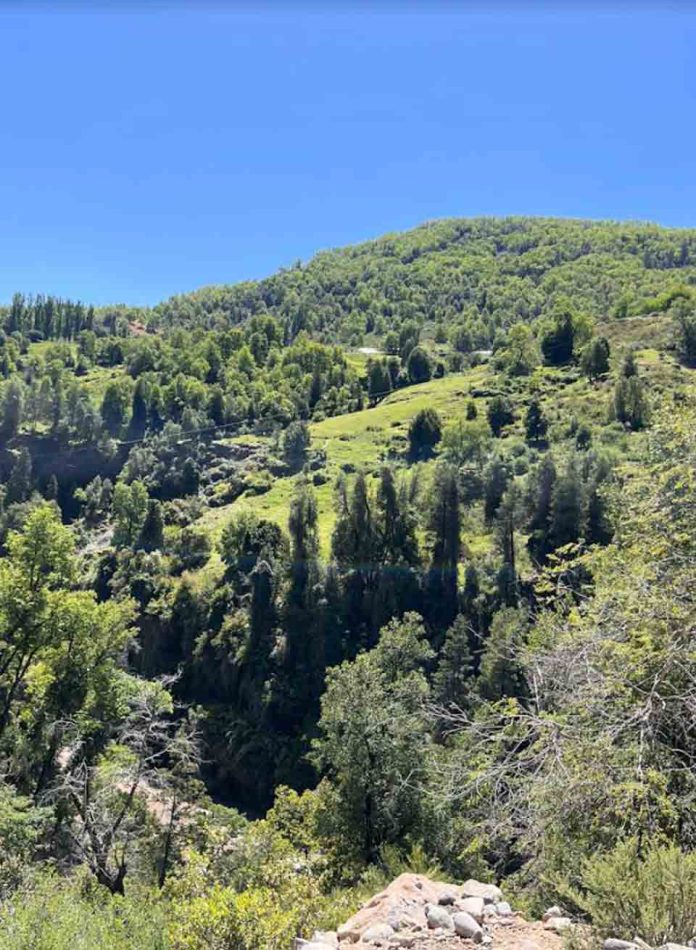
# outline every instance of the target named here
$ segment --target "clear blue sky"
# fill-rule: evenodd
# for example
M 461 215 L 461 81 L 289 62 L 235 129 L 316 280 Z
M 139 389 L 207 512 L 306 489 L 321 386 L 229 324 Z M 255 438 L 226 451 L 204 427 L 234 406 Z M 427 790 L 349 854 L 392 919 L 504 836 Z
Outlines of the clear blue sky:
M 255 11 L 232 5 L 151 5 L 147 14 L 127 5 L 121 9 L 49 6 L 0 7 L 0 83 L 0 301 L 16 290 L 50 292 L 96 302 L 148 303 L 198 286 L 262 276 L 325 247 L 346 244 L 444 216 L 531 214 L 648 219 L 671 225 L 696 225 L 696 11 L 692 5 L 618 6 L 604 13 L 596 5 L 563 12 L 560 5 L 468 7 L 462 3 L 445 5 L 258 4 Z

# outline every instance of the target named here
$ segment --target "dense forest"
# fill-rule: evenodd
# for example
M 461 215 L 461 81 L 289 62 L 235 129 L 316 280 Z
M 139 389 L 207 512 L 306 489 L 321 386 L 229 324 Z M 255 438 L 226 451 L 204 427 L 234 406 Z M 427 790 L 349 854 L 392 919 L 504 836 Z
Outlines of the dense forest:
M 317 927 L 335 925 L 369 890 L 404 867 L 499 880 L 530 910 L 556 901 L 605 932 L 631 939 L 629 915 L 662 898 L 655 868 L 671 867 L 694 903 L 694 638 L 696 612 L 696 232 L 636 224 L 512 218 L 443 221 L 315 258 L 260 281 L 205 289 L 147 308 L 107 307 L 19 294 L 0 312 L 0 939 L 2 947 L 282 950 Z M 616 888 L 643 867 L 636 907 L 617 911 Z M 690 918 L 668 934 L 686 943 Z

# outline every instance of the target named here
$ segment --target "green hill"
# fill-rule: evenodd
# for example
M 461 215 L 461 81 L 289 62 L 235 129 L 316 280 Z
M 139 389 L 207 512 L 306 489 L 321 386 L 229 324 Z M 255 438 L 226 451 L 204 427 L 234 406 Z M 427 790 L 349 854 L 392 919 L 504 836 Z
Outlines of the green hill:
M 694 850 L 694 563 L 696 371 L 696 233 L 645 225 L 535 219 L 442 221 L 318 257 L 262 281 L 201 290 L 143 310 L 17 296 L 0 314 L 0 837 L 0 942 L 17 945 L 47 918 L 70 922 L 91 946 L 107 946 L 117 931 L 130 947 L 286 949 L 297 934 L 335 925 L 367 894 L 404 869 L 502 880 L 519 907 L 588 912 L 603 935 L 632 937 L 639 913 L 653 944 L 692 936 L 692 918 L 652 906 L 675 891 L 656 880 L 677 880 L 683 906 L 694 906 Z M 630 928 L 617 909 L 630 905 Z
M 286 321 L 291 336 L 303 328 L 327 341 L 356 345 L 401 327 L 405 321 L 469 327 L 478 346 L 492 340 L 497 330 L 520 320 L 533 320 L 546 313 L 561 295 L 568 295 L 576 307 L 598 317 L 637 314 L 663 308 L 670 301 L 661 297 L 681 285 L 696 282 L 696 229 L 665 229 L 652 224 L 528 218 L 438 220 L 401 234 L 392 234 L 352 247 L 319 253 L 307 263 L 285 269 L 266 279 L 232 286 L 214 286 L 172 298 L 155 307 L 149 318 L 159 326 L 186 325 L 218 326 L 242 321 L 255 314 L 270 313 Z

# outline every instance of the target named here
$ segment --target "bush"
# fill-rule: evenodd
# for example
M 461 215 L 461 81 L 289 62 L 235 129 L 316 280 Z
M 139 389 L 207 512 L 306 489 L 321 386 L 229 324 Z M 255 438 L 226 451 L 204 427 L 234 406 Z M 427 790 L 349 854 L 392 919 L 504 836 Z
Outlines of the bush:
M 287 465 L 294 471 L 299 470 L 305 463 L 311 440 L 309 427 L 305 421 L 293 421 L 285 431 L 282 438 L 282 454 Z
M 637 934 L 654 947 L 670 941 L 684 944 L 696 934 L 696 854 L 687 854 L 675 846 L 653 846 L 641 856 L 636 839 L 627 839 L 609 852 L 586 860 L 582 868 L 580 889 L 567 888 L 566 896 L 591 918 L 594 925 L 602 934 L 629 940 Z
M 433 409 L 424 409 L 417 413 L 410 423 L 408 435 L 409 439 L 409 452 L 412 458 L 416 459 L 430 456 L 435 445 L 442 439 L 442 428 L 439 414 Z
M 46 876 L 38 877 L 34 884 L 21 889 L 0 911 L 0 946 L 5 950 L 26 950 L 32 948 L 47 950 L 126 950 L 136 947 L 146 950 L 163 950 L 167 945 L 164 938 L 167 912 L 164 903 L 158 900 L 158 895 L 150 892 L 124 897 L 112 897 L 81 873 L 72 878 Z
M 413 384 L 421 383 L 429 381 L 432 375 L 432 367 L 430 359 L 426 351 L 421 346 L 416 346 L 410 353 L 407 362 L 406 368 L 409 382 Z
M 487 409 L 487 417 L 490 428 L 495 437 L 499 437 L 504 427 L 514 422 L 515 418 L 511 403 L 506 397 L 499 395 L 493 397 L 489 403 Z

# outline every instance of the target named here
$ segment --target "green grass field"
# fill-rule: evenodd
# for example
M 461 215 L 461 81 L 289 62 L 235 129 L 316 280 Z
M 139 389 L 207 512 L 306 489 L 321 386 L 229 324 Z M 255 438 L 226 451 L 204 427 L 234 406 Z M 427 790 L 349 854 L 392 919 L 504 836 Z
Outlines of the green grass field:
M 363 470 L 369 475 L 376 474 L 383 461 L 406 467 L 407 434 L 410 421 L 422 408 L 433 408 L 439 413 L 444 424 L 460 415 L 474 392 L 496 390 L 505 383 L 489 363 L 455 374 L 396 391 L 375 407 L 311 424 L 312 446 L 326 452 L 325 483 L 314 486 L 318 504 L 322 555 L 328 556 L 334 520 L 333 501 L 336 479 L 343 470 L 349 479 L 356 470 Z M 606 421 L 614 384 L 613 378 L 592 384 L 577 369 L 541 367 L 532 376 L 513 381 L 510 395 L 517 408 L 517 420 L 507 431 L 505 441 L 524 439 L 524 405 L 533 393 L 539 398 L 550 422 L 565 425 L 574 416 L 579 422 L 601 427 Z M 680 368 L 666 346 L 669 338 L 663 318 L 636 318 L 635 320 L 611 321 L 597 328 L 597 332 L 606 334 L 611 342 L 614 363 L 617 369 L 627 347 L 634 346 L 641 374 L 648 383 L 650 391 L 656 399 L 662 389 L 680 382 L 696 387 L 696 373 Z M 268 492 L 258 495 L 244 494 L 232 504 L 208 510 L 198 523 L 217 540 L 223 527 L 235 513 L 246 507 L 286 528 L 290 501 L 298 476 L 278 477 Z M 478 517 L 472 517 L 465 529 L 465 543 L 470 551 L 480 554 L 491 548 L 492 538 Z M 623 452 L 630 451 L 628 444 L 633 439 L 637 448 L 639 437 L 598 428 L 600 442 L 621 440 Z M 220 570 L 219 558 L 214 556 L 204 570 L 205 575 Z M 480 394 L 474 398 L 480 414 L 485 412 L 487 398 Z M 434 462 L 425 462 L 420 466 L 426 482 Z M 365 361 L 361 353 L 348 355 L 356 365 Z
M 373 408 L 332 418 L 311 424 L 312 446 L 326 452 L 327 462 L 325 472 L 328 480 L 315 488 L 319 511 L 322 552 L 328 554 L 331 533 L 333 528 L 333 496 L 335 481 L 341 471 L 361 469 L 369 473 L 375 472 L 382 462 L 390 458 L 396 461 L 403 457 L 407 446 L 407 434 L 410 421 L 420 410 L 430 407 L 436 409 L 444 423 L 462 413 L 471 391 L 484 384 L 488 371 L 482 366 L 461 374 L 454 375 L 397 391 Z M 245 507 L 253 510 L 260 516 L 286 526 L 290 500 L 298 476 L 277 478 L 271 489 L 263 495 L 249 497 L 244 495 L 231 504 L 207 511 L 199 523 L 217 539 L 224 525 L 234 513 Z

